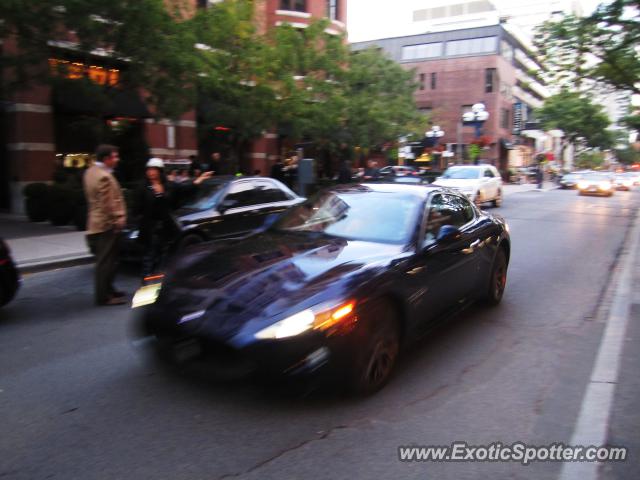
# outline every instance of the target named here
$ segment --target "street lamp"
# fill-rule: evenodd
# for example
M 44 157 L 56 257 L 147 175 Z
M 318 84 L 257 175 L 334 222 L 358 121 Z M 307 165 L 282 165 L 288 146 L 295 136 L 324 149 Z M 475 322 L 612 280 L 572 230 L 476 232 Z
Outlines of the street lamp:
M 484 103 L 477 103 L 472 106 L 471 111 L 463 113 L 462 118 L 463 124 L 475 126 L 475 136 L 479 138 L 482 134 L 481 129 L 484 123 L 489 117 L 489 113 L 486 109 Z
M 464 112 L 458 130 L 458 158 L 460 162 L 461 160 L 462 125 L 472 125 L 475 129 L 475 136 L 477 140 L 482 134 L 482 127 L 489 117 L 489 113 L 486 109 L 484 103 L 477 103 L 471 106 L 471 111 Z
M 444 136 L 445 132 L 437 125 L 433 125 L 430 130 L 425 132 L 425 136 L 427 139 L 427 144 L 430 146 L 435 147 L 437 144 L 440 138 Z

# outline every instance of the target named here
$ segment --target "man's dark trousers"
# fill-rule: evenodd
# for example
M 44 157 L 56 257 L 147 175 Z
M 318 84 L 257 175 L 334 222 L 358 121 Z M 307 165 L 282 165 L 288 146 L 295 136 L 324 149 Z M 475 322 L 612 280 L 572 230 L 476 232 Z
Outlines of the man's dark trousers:
M 92 252 L 96 256 L 95 275 L 95 299 L 97 304 L 102 304 L 109 300 L 114 294 L 113 284 L 118 264 L 120 237 L 120 233 L 113 230 L 87 235 L 87 240 Z

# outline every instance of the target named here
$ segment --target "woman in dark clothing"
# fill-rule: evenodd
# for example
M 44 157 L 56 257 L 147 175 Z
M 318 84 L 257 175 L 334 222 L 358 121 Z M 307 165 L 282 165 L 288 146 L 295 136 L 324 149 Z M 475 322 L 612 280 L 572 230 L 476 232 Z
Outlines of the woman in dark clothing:
M 164 162 L 158 158 L 152 158 L 146 163 L 145 182 L 137 191 L 135 201 L 135 213 L 139 220 L 139 235 L 138 240 L 144 248 L 144 254 L 142 262 L 142 270 L 143 278 L 159 271 L 162 267 L 170 245 L 178 233 L 178 228 L 171 214 L 172 209 L 176 207 L 178 197 L 190 190 L 212 175 L 212 172 L 205 172 L 192 182 L 186 182 L 178 184 L 167 180 L 164 171 Z

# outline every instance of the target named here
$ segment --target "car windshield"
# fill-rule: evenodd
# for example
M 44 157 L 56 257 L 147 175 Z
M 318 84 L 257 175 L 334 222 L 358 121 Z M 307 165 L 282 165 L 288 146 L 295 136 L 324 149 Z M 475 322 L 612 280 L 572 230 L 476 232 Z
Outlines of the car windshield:
M 601 172 L 596 173 L 591 173 L 583 175 L 583 178 L 586 180 L 600 181 L 611 180 L 612 177 L 610 173 L 603 172 Z
M 480 178 L 481 170 L 476 168 L 467 168 L 464 167 L 460 168 L 451 168 L 446 170 L 441 178 L 448 179 L 476 179 Z
M 292 232 L 317 232 L 348 239 L 386 243 L 403 244 L 407 243 L 413 232 L 421 201 L 416 195 L 380 192 L 327 191 L 318 194 L 304 203 L 289 210 L 274 226 L 276 230 Z
M 226 183 L 217 181 L 219 182 L 204 182 L 200 184 L 188 203 L 184 205 L 184 208 L 198 210 L 207 210 L 215 207 L 218 202 Z

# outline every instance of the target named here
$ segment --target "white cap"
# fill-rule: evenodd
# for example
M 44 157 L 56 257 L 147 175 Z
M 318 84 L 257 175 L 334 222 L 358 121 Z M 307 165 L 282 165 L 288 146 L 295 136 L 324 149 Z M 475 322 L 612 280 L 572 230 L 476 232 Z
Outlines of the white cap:
M 164 167 L 164 163 L 162 159 L 155 157 L 150 159 L 149 159 L 147 163 L 146 164 L 146 168 L 151 168 L 153 167 L 163 169 Z

